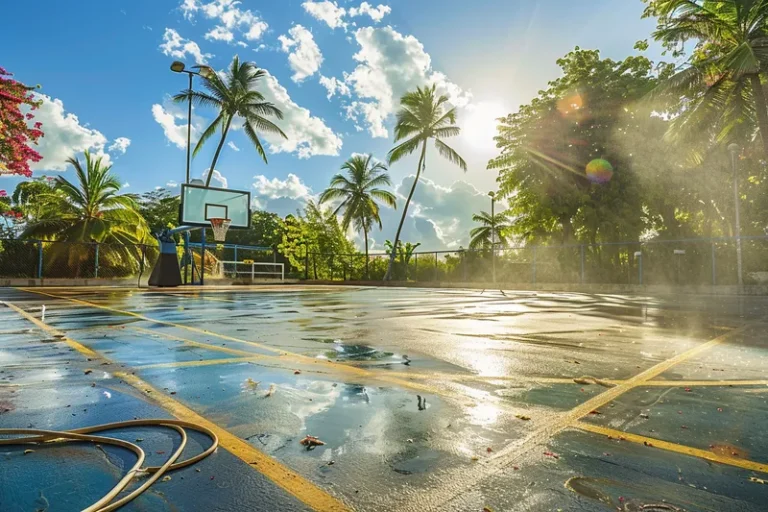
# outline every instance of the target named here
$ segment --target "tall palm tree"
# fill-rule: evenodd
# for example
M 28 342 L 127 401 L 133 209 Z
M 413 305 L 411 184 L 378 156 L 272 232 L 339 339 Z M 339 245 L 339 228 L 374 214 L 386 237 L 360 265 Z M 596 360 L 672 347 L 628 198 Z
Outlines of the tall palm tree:
M 766 155 L 768 156 L 768 113 L 765 94 L 761 81 L 768 64 L 768 0 L 645 0 L 648 4 L 644 16 L 658 16 L 658 27 L 653 37 L 670 47 L 692 40 L 697 45 L 691 55 L 690 65 L 666 80 L 654 94 L 672 93 L 673 97 L 683 98 L 683 112 L 672 124 L 677 133 L 696 133 L 703 127 L 717 126 L 717 136 L 719 140 L 733 139 L 733 129 L 754 128 L 756 122 Z
M 473 221 L 481 224 L 481 226 L 474 228 L 470 231 L 471 240 L 469 245 L 470 249 L 490 249 L 493 241 L 503 244 L 507 244 L 507 233 L 510 228 L 508 214 L 504 212 L 498 213 L 493 216 L 483 210 L 478 214 L 474 214 L 472 218 Z
M 460 134 L 460 129 L 456 124 L 456 108 L 451 108 L 446 111 L 448 97 L 444 95 L 437 96 L 435 84 L 430 87 L 419 88 L 415 91 L 404 94 L 401 99 L 401 107 L 396 116 L 395 135 L 395 143 L 406 140 L 395 147 L 388 153 L 388 160 L 391 165 L 421 147 L 416 176 L 406 201 L 394 241 L 393 246 L 398 247 L 401 231 L 413 196 L 422 171 L 426 168 L 426 152 L 427 142 L 432 138 L 439 154 L 466 171 L 467 164 L 457 152 L 444 143 L 442 139 Z M 396 251 L 391 251 L 388 268 L 384 279 L 388 281 L 391 277 Z
M 341 201 L 333 214 L 343 211 L 342 225 L 345 230 L 353 223 L 356 230 L 364 232 L 366 279 L 369 275 L 369 265 L 368 258 L 369 252 L 368 235 L 374 223 L 378 225 L 381 231 L 382 225 L 377 200 L 390 207 L 396 209 L 396 198 L 393 193 L 380 187 L 391 186 L 391 181 L 387 172 L 387 167 L 381 162 L 373 162 L 373 155 L 355 155 L 349 159 L 341 166 L 341 170 L 346 171 L 346 175 L 338 174 L 332 177 L 329 187 L 320 196 L 320 203 L 337 200 Z
M 37 217 L 31 220 L 21 237 L 49 241 L 111 244 L 100 250 L 100 264 L 122 267 L 135 266 L 141 256 L 140 244 L 148 242 L 154 244 L 145 220 L 139 213 L 139 206 L 134 197 L 128 194 L 120 195 L 121 183 L 117 176 L 111 173 L 111 165 L 104 165 L 102 156 L 97 158 L 85 151 L 85 168 L 77 158 L 69 158 L 67 162 L 74 167 L 77 183 L 73 183 L 62 176 L 57 176 L 52 191 L 38 195 L 37 199 L 40 203 Z M 78 277 L 83 263 L 92 256 L 84 245 L 52 244 L 46 250 L 46 262 L 50 266 L 66 258 Z
M 267 157 L 257 132 L 265 132 L 287 137 L 281 129 L 267 118 L 272 117 L 283 119 L 283 112 L 263 96 L 256 88 L 260 80 L 266 75 L 266 71 L 249 62 L 240 62 L 239 57 L 235 56 L 224 78 L 212 71 L 201 75 L 204 86 L 208 92 L 190 90 L 185 90 L 174 96 L 174 102 L 185 103 L 190 99 L 199 106 L 215 107 L 220 113 L 205 130 L 198 141 L 193 152 L 196 156 L 204 144 L 217 130 L 221 129 L 221 137 L 212 161 L 205 186 L 210 185 L 214 170 L 234 117 L 241 117 L 244 121 L 244 131 L 266 164 Z

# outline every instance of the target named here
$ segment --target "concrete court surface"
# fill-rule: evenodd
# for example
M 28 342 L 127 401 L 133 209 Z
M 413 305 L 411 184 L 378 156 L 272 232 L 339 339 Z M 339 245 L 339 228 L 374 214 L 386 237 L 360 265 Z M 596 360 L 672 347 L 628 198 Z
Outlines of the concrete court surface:
M 75 288 L 0 289 L 0 427 L 72 428 L 126 419 L 176 417 L 213 427 L 222 441 L 216 454 L 156 485 L 124 510 L 592 511 L 768 511 L 768 336 L 768 298 L 697 296 L 660 297 L 398 288 L 268 286 L 254 287 L 158 290 Z M 0 448 L 0 511 L 79 510 L 99 498 L 133 462 L 132 455 L 119 449 L 66 445 L 23 454 L 23 448 Z M 141 438 L 153 464 L 162 462 L 176 442 L 172 432 L 134 430 L 117 433 L 127 439 Z M 326 443 L 309 451 L 298 442 L 309 433 Z M 192 438 L 190 454 L 205 442 Z

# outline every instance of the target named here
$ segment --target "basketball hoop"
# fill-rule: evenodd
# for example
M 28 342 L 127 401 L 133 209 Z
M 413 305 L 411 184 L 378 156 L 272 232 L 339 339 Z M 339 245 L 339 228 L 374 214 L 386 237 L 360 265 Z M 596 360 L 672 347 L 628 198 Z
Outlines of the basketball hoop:
M 223 242 L 226 238 L 226 234 L 229 228 L 232 221 L 230 219 L 218 218 L 209 218 L 211 226 L 214 236 L 214 240 L 218 242 Z

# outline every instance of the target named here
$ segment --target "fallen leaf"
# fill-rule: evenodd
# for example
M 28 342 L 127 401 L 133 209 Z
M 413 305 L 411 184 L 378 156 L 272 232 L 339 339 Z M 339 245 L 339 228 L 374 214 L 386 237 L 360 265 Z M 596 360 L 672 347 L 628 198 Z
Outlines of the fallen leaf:
M 33 453 L 35 451 L 31 449 L 26 449 L 24 452 L 25 456 L 27 454 Z
M 302 373 L 298 370 L 295 370 L 294 373 L 294 375 L 298 375 Z
M 166 482 L 171 480 L 172 479 L 171 476 L 167 475 L 161 479 L 162 482 Z
M 493 451 L 494 450 L 490 447 L 487 447 L 486 450 L 487 453 L 492 453 Z
M 327 444 L 314 436 L 308 435 L 300 441 L 300 444 L 307 447 L 308 449 L 317 446 L 321 446 Z
M 91 374 L 93 370 L 89 369 L 85 369 L 87 370 L 84 370 L 84 374 L 87 375 Z
M 768 480 L 761 479 L 756 477 L 750 477 L 749 480 L 750 482 L 757 483 L 765 485 L 768 485 Z
M 516 415 L 515 417 L 523 421 L 529 421 L 531 418 L 527 416 L 523 415 Z

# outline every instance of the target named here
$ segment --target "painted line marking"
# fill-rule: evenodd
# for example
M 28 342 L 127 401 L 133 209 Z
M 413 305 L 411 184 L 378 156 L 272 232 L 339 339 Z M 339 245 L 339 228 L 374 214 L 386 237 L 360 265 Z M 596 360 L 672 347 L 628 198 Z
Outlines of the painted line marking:
M 720 455 L 709 451 L 665 441 L 658 439 L 595 425 L 581 421 L 573 423 L 572 427 L 585 431 L 606 436 L 608 436 L 618 439 L 620 435 L 624 440 L 640 444 L 652 443 L 652 448 L 657 448 L 668 451 L 700 458 L 710 461 L 758 472 L 768 473 L 768 464 L 764 464 L 744 459 Z
M 199 424 L 215 432 L 222 447 L 258 471 L 275 484 L 316 511 L 342 512 L 352 510 L 340 501 L 300 475 L 221 427 L 205 418 L 186 406 L 159 391 L 138 377 L 127 372 L 114 372 L 114 375 L 141 392 L 149 400 L 153 401 L 178 419 Z M 63 336 L 62 340 L 83 355 L 105 361 L 112 362 L 107 358 L 76 341 L 71 339 L 55 328 L 46 324 L 15 305 L 8 302 L 3 303 L 42 330 L 53 335 Z
M 261 358 L 251 357 L 239 357 L 237 358 L 201 360 L 187 361 L 183 362 L 157 363 L 142 365 L 137 365 L 132 368 L 139 370 L 143 370 L 163 368 L 177 368 L 196 367 L 222 365 L 249 362 L 253 362 L 262 360 Z
M 205 349 L 215 351 L 246 357 L 255 358 L 261 357 L 266 358 L 276 358 L 276 356 L 268 356 L 242 350 L 239 350 L 195 341 L 177 336 L 151 330 L 136 326 L 128 325 L 130 326 L 125 326 L 125 330 L 134 330 L 139 332 L 180 342 L 180 343 Z M 117 330 L 124 330 L 119 327 L 110 327 L 110 329 Z

